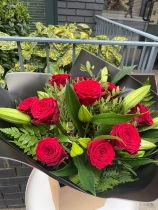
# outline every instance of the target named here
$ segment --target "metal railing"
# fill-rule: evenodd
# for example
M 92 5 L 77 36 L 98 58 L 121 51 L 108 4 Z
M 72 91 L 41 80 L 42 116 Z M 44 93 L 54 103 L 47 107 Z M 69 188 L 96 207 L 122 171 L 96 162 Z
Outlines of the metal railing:
M 128 41 L 119 41 L 97 40 L 91 40 L 67 39 L 45 38 L 20 37 L 2 36 L 0 36 L 0 41 L 14 41 L 17 43 L 19 58 L 20 63 L 21 71 L 24 71 L 23 59 L 21 47 L 21 43 L 24 42 L 37 42 L 37 43 L 45 45 L 47 69 L 49 73 L 50 71 L 49 56 L 49 43 L 63 43 L 63 44 L 67 43 L 71 43 L 72 45 L 72 51 L 73 63 L 74 63 L 76 55 L 76 45 L 79 44 L 87 44 L 98 45 L 98 56 L 100 57 L 103 45 L 109 45 L 109 46 L 113 45 L 117 46 L 118 50 L 119 51 L 117 52 L 122 54 L 122 59 L 119 67 L 121 70 L 123 66 L 138 64 L 136 69 L 138 70 L 138 73 L 151 73 L 153 68 L 154 63 L 158 50 L 158 42 L 144 42 L 132 41 L 134 42 Z M 142 51 L 140 55 L 138 57 L 138 48 L 141 47 Z M 129 59 L 130 57 L 131 49 L 133 49 L 132 58 L 133 59 Z
M 100 57 L 102 50 L 102 45 L 111 46 L 117 46 L 118 53 L 122 54 L 122 57 L 119 68 L 122 69 L 123 66 L 137 65 L 136 69 L 138 73 L 151 73 L 153 69 L 154 63 L 157 55 L 158 49 L 158 38 L 149 34 L 140 31 L 123 25 L 99 16 L 96 16 L 96 23 L 97 21 L 96 28 L 98 34 L 107 34 L 105 35 L 111 34 L 114 36 L 124 36 L 126 35 L 131 37 L 130 41 L 97 40 L 71 39 L 44 38 L 22 37 L 0 36 L 0 41 L 15 41 L 17 44 L 21 71 L 26 71 L 24 70 L 23 57 L 21 47 L 21 42 L 36 42 L 39 44 L 45 45 L 46 56 L 47 70 L 49 74 L 50 70 L 49 54 L 50 50 L 49 44 L 52 43 L 64 43 L 62 44 L 68 43 L 72 44 L 72 52 L 73 64 L 76 56 L 76 45 L 81 44 L 87 44 L 98 45 L 98 56 Z M 136 41 L 132 41 L 133 33 L 146 37 L 145 42 Z M 123 33 L 123 29 L 127 31 Z M 117 31 L 122 31 L 121 34 Z M 151 40 L 154 41 L 155 42 L 151 42 Z
M 140 39 L 141 39 L 146 42 L 151 41 L 158 42 L 158 37 L 145 32 L 139 30 L 116 22 L 108 19 L 104 17 L 97 15 L 95 16 L 96 28 L 96 35 L 98 35 L 102 34 L 106 35 L 111 39 L 117 36 L 122 36 L 126 37 L 129 41 L 140 41 Z
M 96 24 L 96 35 L 105 35 L 111 39 L 115 37 L 122 36 L 128 39 L 129 43 L 130 44 L 125 44 L 121 52 L 122 54 L 122 60 L 120 66 L 121 69 L 123 65 L 130 65 L 137 64 L 137 67 L 138 73 L 151 73 L 153 69 L 154 63 L 157 55 L 158 49 L 157 50 L 158 37 L 139 30 L 130 27 L 116 22 L 100 16 L 96 14 L 95 18 Z M 144 40 L 141 43 L 140 40 Z M 152 43 L 156 43 L 153 46 Z

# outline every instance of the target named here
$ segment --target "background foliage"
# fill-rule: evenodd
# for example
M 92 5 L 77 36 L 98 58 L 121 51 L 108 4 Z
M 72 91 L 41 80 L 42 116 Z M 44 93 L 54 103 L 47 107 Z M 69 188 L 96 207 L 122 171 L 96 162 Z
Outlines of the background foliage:
M 30 32 L 29 24 L 29 20 L 30 18 L 28 13 L 27 6 L 24 6 L 22 2 L 20 2 L 17 0 L 1 0 L 0 3 L 0 35 L 2 36 L 6 35 L 15 36 L 27 36 Z M 13 68 L 14 68 L 15 64 L 18 60 L 19 58 L 17 52 L 17 48 L 15 51 L 15 45 L 14 47 L 11 45 L 7 43 L 6 42 L 3 47 L 3 42 L 2 41 L 0 44 L 1 45 L 0 50 L 0 66 L 1 64 L 0 71 L 0 78 L 1 78 L 0 82 L 3 87 L 5 85 L 3 80 L 6 72 Z
M 35 23 L 37 30 L 33 32 L 28 35 L 30 37 L 36 37 L 59 38 L 71 39 L 102 40 L 109 40 L 108 36 L 102 35 L 91 37 L 92 30 L 85 24 L 77 24 L 75 23 L 71 24 L 59 25 L 53 26 L 55 25 L 44 26 L 41 22 Z M 38 72 L 36 71 L 44 72 L 47 70 L 46 65 L 46 56 L 45 45 L 41 43 L 41 44 L 34 42 L 23 42 L 21 45 L 24 65 L 25 71 Z M 49 43 L 49 57 L 51 66 L 52 74 L 55 68 L 58 72 L 61 68 L 64 71 L 69 71 L 71 67 L 72 63 L 72 44 L 66 43 L 67 44 L 63 44 L 57 43 Z M 0 50 L 8 55 L 10 54 L 14 57 L 9 60 L 12 62 L 12 65 L 5 66 L 0 63 L 1 67 L 1 74 L 2 80 L 7 72 L 14 72 L 21 71 L 19 62 L 18 58 L 18 54 L 17 47 L 15 42 L 0 42 Z M 120 51 L 122 50 L 116 45 L 112 46 L 108 45 L 104 45 L 101 49 L 101 58 L 118 67 L 121 61 L 122 57 Z M 76 47 L 76 58 L 81 50 L 85 49 L 97 55 L 98 53 L 98 45 L 84 44 L 78 44 Z M 122 37 L 116 37 L 112 40 L 127 40 L 126 38 Z M 3 37 L 8 35 L 3 33 Z M 11 59 L 14 59 L 13 63 Z M 1 81 L 4 82 L 4 80 Z

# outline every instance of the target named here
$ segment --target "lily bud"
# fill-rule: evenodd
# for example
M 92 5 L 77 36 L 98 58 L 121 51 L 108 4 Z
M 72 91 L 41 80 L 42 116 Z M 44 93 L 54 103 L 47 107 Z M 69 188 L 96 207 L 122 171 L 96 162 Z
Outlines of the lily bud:
M 83 105 L 82 105 L 79 110 L 78 115 L 79 120 L 83 122 L 91 122 L 92 118 L 91 114 L 90 113 L 87 108 Z
M 73 142 L 72 145 L 71 149 L 70 154 L 71 157 L 75 157 L 82 154 L 84 151 L 77 143 Z
M 92 140 L 89 138 L 81 138 L 79 139 L 78 140 L 79 144 L 85 149 L 87 149 L 88 145 L 88 143 Z
M 141 140 L 141 145 L 139 149 L 140 150 L 149 150 L 157 146 L 153 143 L 142 139 Z
M 145 152 L 146 151 L 138 151 L 137 154 L 133 155 L 132 155 L 127 152 L 121 151 L 119 154 L 120 157 L 125 158 L 130 158 L 128 159 L 135 158 L 140 158 L 144 156 Z
M 41 91 L 37 91 L 37 94 L 39 99 L 48 98 L 50 96 L 46 93 Z
M 150 89 L 150 85 L 146 85 L 146 86 L 141 87 L 128 94 L 123 100 L 122 104 L 123 108 L 124 113 L 125 112 L 129 110 L 139 103 L 146 95 L 149 91 Z
M 107 67 L 104 67 L 101 71 L 101 81 L 103 82 L 107 82 L 108 77 L 107 74 L 108 76 L 108 71 Z

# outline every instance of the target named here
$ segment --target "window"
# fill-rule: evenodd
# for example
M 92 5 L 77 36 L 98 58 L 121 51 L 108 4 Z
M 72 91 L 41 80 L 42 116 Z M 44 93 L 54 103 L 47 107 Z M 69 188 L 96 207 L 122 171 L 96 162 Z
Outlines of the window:
M 110 10 L 121 11 L 119 10 L 125 11 L 127 9 L 128 5 L 125 3 L 129 1 L 127 0 L 105 0 L 104 3 L 104 10 Z

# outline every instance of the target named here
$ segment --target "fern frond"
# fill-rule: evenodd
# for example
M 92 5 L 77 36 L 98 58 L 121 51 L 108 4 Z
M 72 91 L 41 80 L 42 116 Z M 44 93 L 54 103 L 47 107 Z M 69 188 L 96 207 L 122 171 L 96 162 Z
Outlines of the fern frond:
M 107 167 L 104 171 L 99 182 L 96 185 L 96 190 L 97 192 L 101 192 L 106 190 L 109 189 L 113 189 L 113 187 L 117 185 L 122 183 L 131 182 L 135 181 L 135 178 L 134 180 L 130 171 L 124 167 L 125 168 L 111 167 Z
M 2 132 L 11 138 L 19 138 L 20 137 L 22 133 L 15 127 L 10 127 L 12 128 L 6 128 L 0 129 L 1 133 Z

